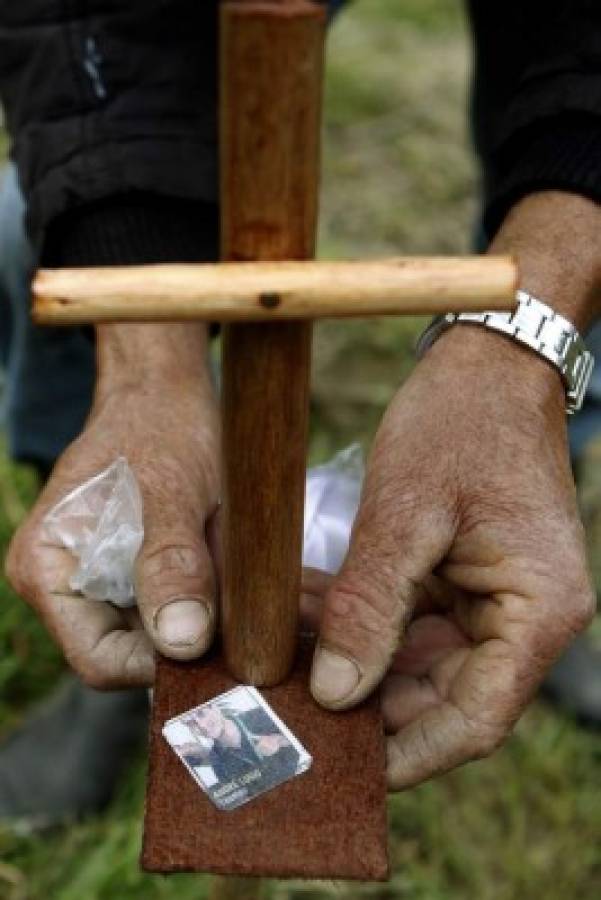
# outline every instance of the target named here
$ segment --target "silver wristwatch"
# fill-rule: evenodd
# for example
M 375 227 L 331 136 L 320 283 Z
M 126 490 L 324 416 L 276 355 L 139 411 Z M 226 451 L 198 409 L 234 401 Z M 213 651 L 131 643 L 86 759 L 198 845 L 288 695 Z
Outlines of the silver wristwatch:
M 518 306 L 514 312 L 450 313 L 436 317 L 420 337 L 417 346 L 417 354 L 420 358 L 444 331 L 456 323 L 474 324 L 483 326 L 503 334 L 530 348 L 556 367 L 559 371 L 565 384 L 567 412 L 574 413 L 581 408 L 594 365 L 593 355 L 587 350 L 578 330 L 567 320 L 548 306 L 520 289 L 517 293 Z

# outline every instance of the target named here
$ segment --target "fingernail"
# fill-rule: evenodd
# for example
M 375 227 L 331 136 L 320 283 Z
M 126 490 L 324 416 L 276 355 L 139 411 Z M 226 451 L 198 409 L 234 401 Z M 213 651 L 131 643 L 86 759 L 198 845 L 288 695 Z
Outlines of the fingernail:
M 312 690 L 318 700 L 327 704 L 343 701 L 354 691 L 360 681 L 360 672 L 356 664 L 349 659 L 325 649 L 319 649 L 314 660 L 312 674 Z
M 207 606 L 203 601 L 190 599 L 178 599 L 168 603 L 158 612 L 155 622 L 155 626 L 163 642 L 172 646 L 190 646 L 199 642 L 206 634 L 209 627 L 210 616 Z

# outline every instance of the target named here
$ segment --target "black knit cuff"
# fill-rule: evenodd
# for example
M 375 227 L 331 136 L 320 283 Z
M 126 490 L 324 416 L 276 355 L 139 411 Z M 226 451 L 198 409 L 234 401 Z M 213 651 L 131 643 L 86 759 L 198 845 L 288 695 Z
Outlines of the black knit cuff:
M 597 116 L 567 115 L 545 120 L 518 133 L 494 160 L 496 175 L 489 186 L 489 195 L 486 199 L 483 222 L 487 236 L 491 241 L 511 207 L 526 195 L 540 190 L 561 190 L 586 196 L 601 203 L 601 122 Z
M 155 263 L 215 261 L 218 257 L 218 207 L 213 204 L 167 197 L 143 192 L 137 192 L 111 196 L 68 211 L 53 220 L 46 232 L 41 265 L 54 268 L 67 267 L 149 264 Z

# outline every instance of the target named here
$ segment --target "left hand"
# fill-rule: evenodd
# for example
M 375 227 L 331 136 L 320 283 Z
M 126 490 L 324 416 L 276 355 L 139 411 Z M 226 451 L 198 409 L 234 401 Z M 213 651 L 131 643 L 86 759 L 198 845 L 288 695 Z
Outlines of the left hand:
M 40 615 L 76 673 L 92 688 L 109 689 L 152 684 L 155 672 L 155 648 L 172 659 L 197 659 L 211 643 L 217 616 L 217 578 L 206 536 L 207 523 L 216 509 L 219 492 L 219 412 L 208 364 L 208 339 L 205 325 L 123 325 L 100 326 L 97 336 L 99 369 L 93 405 L 82 433 L 62 455 L 34 507 L 13 538 L 6 562 L 7 575 L 17 591 Z M 70 578 L 76 564 L 69 550 L 48 545 L 44 520 L 49 510 L 75 488 L 110 465 L 119 456 L 126 457 L 138 481 L 143 500 L 145 539 L 134 568 L 137 608 L 119 609 L 111 604 L 87 599 L 71 589 Z

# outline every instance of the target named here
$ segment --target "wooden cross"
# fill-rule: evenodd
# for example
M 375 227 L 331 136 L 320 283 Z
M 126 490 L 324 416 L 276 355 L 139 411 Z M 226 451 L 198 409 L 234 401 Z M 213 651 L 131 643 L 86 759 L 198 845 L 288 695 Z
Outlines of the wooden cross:
M 367 879 L 386 877 L 383 740 L 376 700 L 357 711 L 336 715 L 320 710 L 310 699 L 307 686 L 310 649 L 297 654 L 312 322 L 322 317 L 394 315 L 514 308 L 517 273 L 511 258 L 400 258 L 376 261 L 312 262 L 316 228 L 325 11 L 311 0 L 224 0 L 220 13 L 220 92 L 221 264 L 171 265 L 39 272 L 34 282 L 34 317 L 38 323 L 53 325 L 111 322 L 215 320 L 223 324 L 223 534 L 222 635 L 226 666 L 218 655 L 192 665 L 162 661 L 157 674 L 143 865 L 154 871 L 198 870 L 243 874 Z M 231 813 L 215 812 L 161 742 L 160 729 L 164 719 L 198 703 L 235 680 L 267 687 L 270 701 L 286 715 L 315 756 L 314 771 Z

